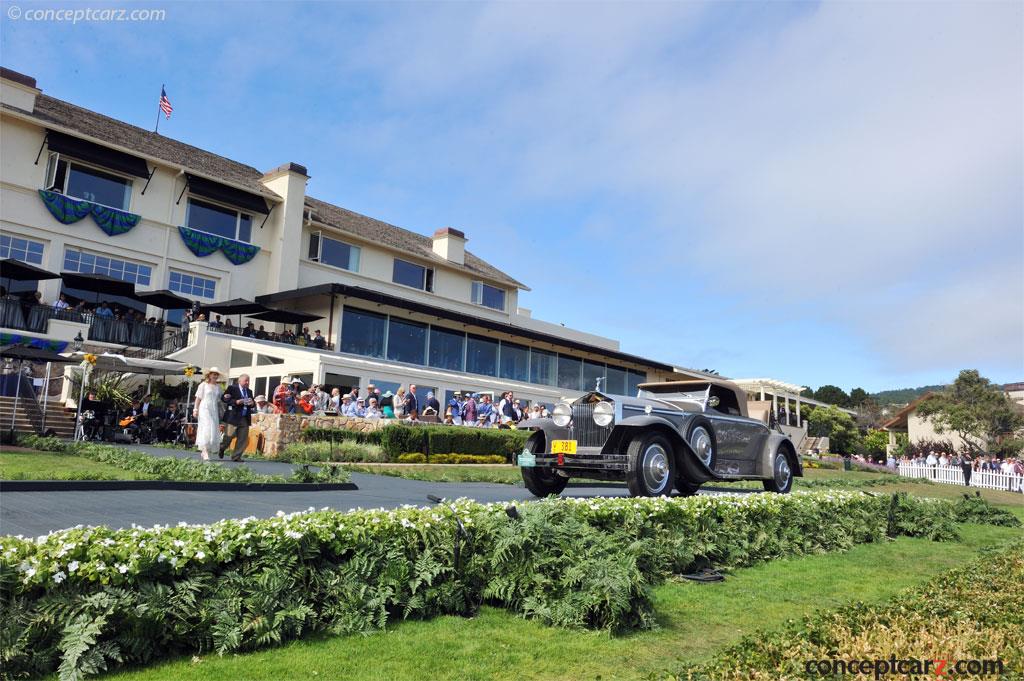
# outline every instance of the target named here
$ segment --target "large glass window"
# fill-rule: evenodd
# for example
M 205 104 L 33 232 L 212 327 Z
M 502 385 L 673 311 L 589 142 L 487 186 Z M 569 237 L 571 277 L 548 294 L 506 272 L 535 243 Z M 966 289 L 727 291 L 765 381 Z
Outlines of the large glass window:
M 605 392 L 612 395 L 627 395 L 627 370 L 622 368 L 609 365 L 607 367 L 607 386 Z
M 497 376 L 497 364 L 498 342 L 486 338 L 469 335 L 467 338 L 466 371 L 470 373 L 492 376 Z
M 476 304 L 503 311 L 505 310 L 505 290 L 477 281 L 474 281 L 472 285 L 472 302 Z
M 332 238 L 325 237 L 321 232 L 310 234 L 309 260 L 351 271 L 358 271 L 361 252 L 360 248 Z
M 425 363 L 426 325 L 390 317 L 387 350 L 387 359 L 421 365 Z
M 636 395 L 637 393 L 639 384 L 645 382 L 647 378 L 646 373 L 629 370 L 627 378 L 627 394 L 632 395 Z
M 64 158 L 55 153 L 50 155 L 47 173 L 47 188 L 71 197 L 122 210 L 128 210 L 131 196 L 131 180 Z
M 0 234 L 0 258 L 8 258 L 38 265 L 42 265 L 44 247 L 43 243 L 27 239 L 12 236 L 8 234 Z
M 172 291 L 180 293 L 188 297 L 204 298 L 214 300 L 216 293 L 216 280 L 206 278 L 191 274 L 174 271 L 169 272 L 169 283 L 168 288 Z
M 220 206 L 189 197 L 188 204 L 186 223 L 189 228 L 244 242 L 251 242 L 251 236 L 252 220 L 251 216 L 234 209 Z
M 429 352 L 429 363 L 430 367 L 459 371 L 464 371 L 465 334 L 436 327 L 431 327 L 430 331 Z
M 341 351 L 360 355 L 380 358 L 384 358 L 384 345 L 387 320 L 385 315 L 373 313 L 351 308 L 345 307 L 342 316 L 342 332 Z
M 573 390 L 581 390 L 581 382 L 582 360 L 563 355 L 559 355 L 558 359 L 557 382 L 558 387 Z
M 556 362 L 557 358 L 555 353 L 536 349 L 531 349 L 530 377 L 530 382 L 545 385 L 555 385 L 556 381 Z
M 529 367 L 530 351 L 527 347 L 502 341 L 500 351 L 500 360 L 499 377 L 524 382 L 528 381 L 530 376 Z
M 584 361 L 583 368 L 583 384 L 582 389 L 586 391 L 591 391 L 596 389 L 597 379 L 601 379 L 602 391 L 606 388 L 604 379 L 605 375 L 605 368 L 604 364 L 588 361 Z
M 150 266 L 92 253 L 68 248 L 65 252 L 64 271 L 101 274 L 143 286 L 149 286 L 151 282 L 152 270 Z
M 393 282 L 430 292 L 433 288 L 433 270 L 429 268 L 402 260 L 394 258 L 393 275 Z

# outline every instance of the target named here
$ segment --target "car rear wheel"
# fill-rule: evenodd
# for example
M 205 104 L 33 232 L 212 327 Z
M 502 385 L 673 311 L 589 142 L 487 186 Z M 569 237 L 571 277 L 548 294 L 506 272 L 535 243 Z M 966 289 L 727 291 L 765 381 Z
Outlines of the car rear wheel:
M 697 494 L 701 485 L 690 481 L 682 476 L 678 476 L 676 479 L 675 486 L 681 496 L 692 496 Z
M 547 467 L 522 467 L 521 471 L 525 486 L 535 496 L 543 498 L 552 495 L 559 495 L 567 485 L 568 478 L 559 475 L 553 470 Z
M 638 434 L 630 443 L 627 450 L 627 463 L 626 480 L 628 489 L 633 496 L 651 496 L 668 495 L 676 478 L 673 447 L 666 437 L 656 432 Z
M 785 494 L 791 491 L 793 482 L 792 468 L 789 457 L 784 449 L 780 448 L 776 453 L 773 462 L 772 472 L 773 478 L 762 480 L 765 491 Z

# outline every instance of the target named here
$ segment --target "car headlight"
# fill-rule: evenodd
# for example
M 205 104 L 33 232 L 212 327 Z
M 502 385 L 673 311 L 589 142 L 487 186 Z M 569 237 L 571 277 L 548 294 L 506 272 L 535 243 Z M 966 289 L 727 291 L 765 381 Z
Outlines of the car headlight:
M 560 427 L 564 427 L 568 426 L 571 420 L 571 409 L 570 405 L 564 403 L 560 403 L 555 406 L 552 412 L 552 418 L 556 426 Z
M 594 406 L 593 413 L 593 419 L 596 424 L 601 427 L 607 427 L 614 421 L 614 408 L 611 402 L 599 402 Z

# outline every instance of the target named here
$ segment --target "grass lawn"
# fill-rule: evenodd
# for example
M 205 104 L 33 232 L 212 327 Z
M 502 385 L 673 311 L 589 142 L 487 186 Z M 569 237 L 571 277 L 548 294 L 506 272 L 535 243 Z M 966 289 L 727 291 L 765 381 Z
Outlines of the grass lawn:
M 443 616 L 429 621 L 399 622 L 387 631 L 366 636 L 328 637 L 291 643 L 280 648 L 222 658 L 213 654 L 169 662 L 140 670 L 109 675 L 103 678 L 136 681 L 175 679 L 345 679 L 349 681 L 389 681 L 393 679 L 509 680 L 530 679 L 643 679 L 672 669 L 679 660 L 703 660 L 746 633 L 780 627 L 787 619 L 856 600 L 878 602 L 976 556 L 981 549 L 1021 535 L 1020 529 L 963 525 L 961 541 L 940 543 L 903 537 L 893 542 L 860 545 L 848 552 L 786 559 L 734 571 L 723 583 L 670 582 L 655 588 L 655 603 L 661 628 L 615 639 L 599 633 L 556 629 L 518 618 L 499 609 L 485 608 L 474 620 Z
M 122 480 L 151 479 L 152 476 L 124 470 L 112 465 L 96 462 L 83 457 L 50 453 L 6 446 L 0 454 L 0 479 L 5 480 Z

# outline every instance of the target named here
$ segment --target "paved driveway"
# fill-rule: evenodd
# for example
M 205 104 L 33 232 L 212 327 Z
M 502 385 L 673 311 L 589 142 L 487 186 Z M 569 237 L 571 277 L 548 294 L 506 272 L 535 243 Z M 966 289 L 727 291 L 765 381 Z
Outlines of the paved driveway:
M 406 504 L 427 505 L 428 493 L 448 498 L 467 497 L 483 502 L 511 502 L 534 499 L 523 487 L 485 483 L 437 483 L 366 474 L 353 473 L 352 478 L 360 489 L 354 491 L 274 492 L 110 491 L 56 492 L 4 492 L 0 498 L 0 533 L 34 536 L 80 524 L 130 527 L 133 523 L 143 526 L 180 522 L 205 523 L 227 518 L 272 516 L 279 510 L 289 512 L 326 507 L 341 510 L 361 508 L 396 507 Z M 589 486 L 579 483 L 566 488 L 563 496 L 627 496 L 626 486 L 607 485 Z M 291 464 L 254 461 L 243 464 L 263 473 L 288 474 Z M 185 451 L 137 446 L 134 448 L 159 456 L 189 456 Z M 218 461 L 216 465 L 241 465 Z

